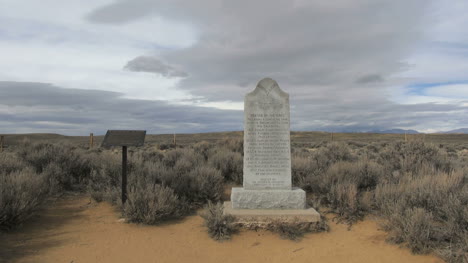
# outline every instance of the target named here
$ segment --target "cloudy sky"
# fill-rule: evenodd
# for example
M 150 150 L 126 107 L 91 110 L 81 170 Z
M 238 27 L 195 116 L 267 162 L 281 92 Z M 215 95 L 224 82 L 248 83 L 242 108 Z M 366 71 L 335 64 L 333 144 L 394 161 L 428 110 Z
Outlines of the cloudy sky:
M 282 89 L 290 94 L 292 130 L 361 131 L 397 128 L 418 130 L 424 132 L 444 131 L 468 126 L 468 2 L 464 0 L 352 0 L 196 0 L 66 0 L 0 0 L 0 133 L 50 132 L 71 135 L 102 134 L 108 129 L 145 129 L 150 133 L 180 133 L 243 130 L 243 96 L 254 88 L 259 79 L 270 77 L 276 80 Z

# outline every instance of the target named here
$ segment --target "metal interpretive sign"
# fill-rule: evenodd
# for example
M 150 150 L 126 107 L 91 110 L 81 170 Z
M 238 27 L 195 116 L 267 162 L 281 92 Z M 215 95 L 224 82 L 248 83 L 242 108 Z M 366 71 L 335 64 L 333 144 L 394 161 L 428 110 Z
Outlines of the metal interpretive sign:
M 103 141 L 101 145 L 102 147 L 117 146 L 122 146 L 122 204 L 126 203 L 127 197 L 127 146 L 143 146 L 146 133 L 146 130 L 108 130 Z
M 145 138 L 146 132 L 145 130 L 108 130 L 101 145 L 102 147 L 115 146 L 143 146 Z

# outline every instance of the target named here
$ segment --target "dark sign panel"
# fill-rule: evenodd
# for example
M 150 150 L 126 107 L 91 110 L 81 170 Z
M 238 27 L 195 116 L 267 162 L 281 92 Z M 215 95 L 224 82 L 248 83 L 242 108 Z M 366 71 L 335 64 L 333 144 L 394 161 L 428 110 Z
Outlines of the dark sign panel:
M 108 130 L 101 145 L 102 147 L 115 146 L 143 146 L 146 133 L 146 130 Z

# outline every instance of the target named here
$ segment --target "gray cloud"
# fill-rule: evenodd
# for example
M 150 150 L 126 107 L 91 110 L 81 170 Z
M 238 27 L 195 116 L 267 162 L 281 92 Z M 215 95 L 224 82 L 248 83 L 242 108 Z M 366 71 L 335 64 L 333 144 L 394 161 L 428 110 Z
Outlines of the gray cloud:
M 0 82 L 0 97 L 5 99 L 0 101 L 0 133 L 15 133 L 20 131 L 37 132 L 55 132 L 72 135 L 86 134 L 90 132 L 101 134 L 108 129 L 145 129 L 150 133 L 187 133 L 209 131 L 242 130 L 242 111 L 222 110 L 212 108 L 181 105 L 173 105 L 163 101 L 136 100 L 122 98 L 120 93 L 96 90 L 66 89 L 43 83 L 25 82 Z
M 349 130 L 360 131 L 392 128 L 441 129 L 467 126 L 468 108 L 462 104 L 421 104 L 403 105 L 391 101 L 388 96 L 390 87 L 403 85 L 405 80 L 395 80 L 393 76 L 410 68 L 404 61 L 425 38 L 424 31 L 433 24 L 425 10 L 432 1 L 416 0 L 402 1 L 368 0 L 347 1 L 295 0 L 218 1 L 206 0 L 195 1 L 173 0 L 118 0 L 93 11 L 87 16 L 88 22 L 108 24 L 123 24 L 153 16 L 190 25 L 197 29 L 198 39 L 191 47 L 159 50 L 156 56 L 129 57 L 125 68 L 132 71 L 152 72 L 168 77 L 183 77 L 177 88 L 189 91 L 197 99 L 208 101 L 242 101 L 245 94 L 253 89 L 259 80 L 267 76 L 277 80 L 281 88 L 290 94 L 292 130 Z M 59 125 L 68 133 L 111 128 L 142 128 L 154 133 L 242 130 L 242 112 L 170 104 L 166 102 L 123 99 L 119 93 L 65 89 L 42 83 L 23 83 L 3 82 L 0 86 L 0 97 L 7 99 L 0 101 L 0 120 L 10 123 L 1 127 L 12 127 L 16 124 L 26 127 L 49 127 L 53 130 Z
M 115 23 L 119 24 L 127 22 L 136 19 L 140 18 L 143 16 L 151 14 L 152 10 L 147 8 L 145 4 L 149 4 L 149 1 L 143 1 L 138 5 L 133 4 L 131 1 L 118 1 L 116 3 L 102 7 L 94 11 L 86 17 L 91 21 L 102 23 Z
M 7 98 L 0 102 L 0 133 L 37 132 L 50 132 L 71 135 L 82 135 L 91 132 L 102 134 L 108 129 L 145 129 L 150 133 L 186 133 L 243 130 L 243 111 L 223 110 L 212 108 L 170 104 L 162 101 L 136 100 L 122 98 L 120 93 L 96 90 L 66 89 L 43 83 L 23 82 L 0 82 L 0 98 Z M 336 103 L 331 95 L 316 100 L 291 98 L 291 130 L 353 131 L 413 127 L 447 124 L 460 127 L 468 123 L 468 107 L 457 105 L 426 103 L 425 104 L 399 105 L 389 102 L 366 103 L 358 106 L 347 102 Z
M 356 80 L 356 83 L 361 84 L 372 83 L 377 82 L 381 82 L 385 80 L 378 74 L 369 74 L 361 77 Z
M 158 59 L 154 57 L 150 56 L 139 56 L 130 61 L 126 64 L 124 68 L 132 71 L 141 72 L 149 72 L 156 73 L 160 74 L 165 77 L 187 77 L 188 75 L 187 73 L 177 69 L 170 65 L 164 63 Z
M 166 61 L 170 64 L 180 65 L 191 75 L 180 83 L 179 88 L 188 90 L 209 100 L 241 100 L 247 85 L 254 86 L 256 82 L 266 76 L 270 76 L 292 90 L 304 90 L 310 93 L 322 92 L 330 88 L 345 89 L 359 88 L 359 84 L 380 82 L 379 86 L 369 86 L 368 89 L 383 89 L 386 85 L 380 80 L 408 68 L 402 61 L 422 38 L 425 22 L 425 8 L 430 2 L 421 0 L 399 1 L 370 0 L 325 2 L 321 1 L 260 0 L 252 1 L 247 0 L 215 2 L 208 0 L 200 1 L 166 0 L 119 0 L 92 12 L 89 16 L 93 22 L 122 23 L 153 15 L 176 21 L 188 23 L 196 26 L 199 33 L 198 42 L 192 46 L 184 49 L 164 51 L 160 56 L 161 60 Z M 372 76 L 373 72 L 380 72 L 380 77 Z

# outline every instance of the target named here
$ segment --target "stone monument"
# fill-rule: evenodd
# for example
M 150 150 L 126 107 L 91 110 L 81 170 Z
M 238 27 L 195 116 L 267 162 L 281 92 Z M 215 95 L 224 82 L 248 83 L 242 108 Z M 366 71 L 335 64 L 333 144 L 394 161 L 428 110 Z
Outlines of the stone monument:
M 256 220 L 268 218 L 272 219 L 296 216 L 308 222 L 320 221 L 320 215 L 312 208 L 307 208 L 305 191 L 296 187 L 292 187 L 291 170 L 290 125 L 290 114 L 289 95 L 280 89 L 276 81 L 270 78 L 265 78 L 258 83 L 256 89 L 245 96 L 244 105 L 244 152 L 243 187 L 233 187 L 231 194 L 231 202 L 225 202 L 225 213 L 243 217 L 252 217 Z

